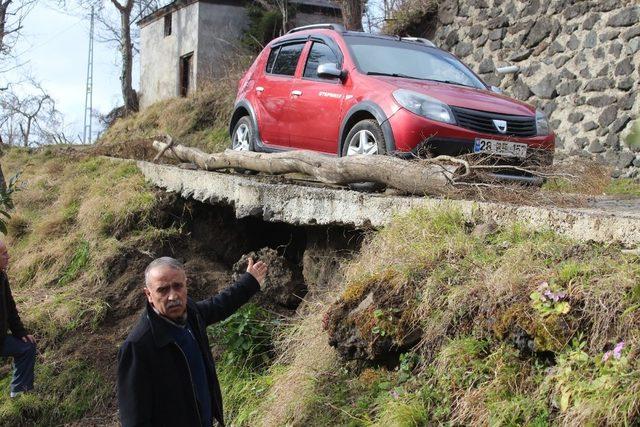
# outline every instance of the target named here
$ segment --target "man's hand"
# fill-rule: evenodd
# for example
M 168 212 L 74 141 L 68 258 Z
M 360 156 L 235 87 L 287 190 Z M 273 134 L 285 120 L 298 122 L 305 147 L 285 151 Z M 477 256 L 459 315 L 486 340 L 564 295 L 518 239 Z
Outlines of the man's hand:
M 27 335 L 21 338 L 23 342 L 27 343 L 29 342 L 33 344 L 36 344 L 36 341 L 33 335 Z
M 259 283 L 260 287 L 262 287 L 264 283 L 266 276 L 268 268 L 264 262 L 260 261 L 254 264 L 253 258 L 248 258 L 247 272 L 250 273 Z

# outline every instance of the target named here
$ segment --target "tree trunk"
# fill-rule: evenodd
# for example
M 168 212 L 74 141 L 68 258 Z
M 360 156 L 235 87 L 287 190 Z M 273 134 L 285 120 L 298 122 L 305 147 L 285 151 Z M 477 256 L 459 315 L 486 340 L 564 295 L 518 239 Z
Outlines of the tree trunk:
M 245 169 L 272 174 L 301 173 L 314 177 L 324 183 L 345 185 L 360 182 L 374 182 L 398 189 L 410 194 L 425 195 L 441 195 L 451 190 L 455 171 L 460 165 L 452 166 L 436 163 L 408 161 L 389 156 L 368 156 L 364 155 L 336 158 L 308 151 L 294 151 L 272 154 L 227 150 L 223 153 L 209 154 L 197 149 L 180 145 L 171 145 L 155 140 L 152 145 L 160 154 L 184 162 L 193 162 L 200 168 L 205 170 L 228 169 Z
M 137 94 L 132 87 L 132 73 L 133 57 L 131 35 L 131 13 L 133 4 L 133 0 L 128 0 L 124 7 L 119 8 L 121 23 L 121 53 L 122 57 L 121 84 L 121 88 L 126 115 L 132 112 L 138 111 L 138 101 Z
M 342 0 L 340 1 L 344 25 L 347 30 L 356 31 L 363 31 L 362 23 L 362 19 L 364 8 L 364 0 Z
M 3 42 L 6 30 L 7 10 L 12 0 L 5 0 L 7 1 L 0 0 L 0 53 L 4 52 L 4 46 Z

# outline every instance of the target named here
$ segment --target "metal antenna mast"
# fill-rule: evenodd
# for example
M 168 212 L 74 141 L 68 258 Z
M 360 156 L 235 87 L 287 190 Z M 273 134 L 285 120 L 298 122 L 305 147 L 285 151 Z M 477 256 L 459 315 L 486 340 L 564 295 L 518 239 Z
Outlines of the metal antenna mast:
M 92 137 L 92 105 L 93 83 L 93 55 L 94 27 L 94 9 L 92 6 L 91 14 L 89 44 L 86 85 L 85 100 L 84 123 L 83 140 L 83 144 L 91 143 Z

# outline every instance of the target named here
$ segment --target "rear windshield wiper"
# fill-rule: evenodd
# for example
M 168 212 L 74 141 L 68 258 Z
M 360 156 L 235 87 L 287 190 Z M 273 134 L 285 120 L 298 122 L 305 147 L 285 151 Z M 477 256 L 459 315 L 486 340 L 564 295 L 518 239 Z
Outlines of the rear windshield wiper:
M 369 75 L 388 76 L 396 77 L 413 79 L 424 80 L 424 79 L 418 77 L 397 73 L 388 73 L 380 72 L 370 71 L 365 74 Z

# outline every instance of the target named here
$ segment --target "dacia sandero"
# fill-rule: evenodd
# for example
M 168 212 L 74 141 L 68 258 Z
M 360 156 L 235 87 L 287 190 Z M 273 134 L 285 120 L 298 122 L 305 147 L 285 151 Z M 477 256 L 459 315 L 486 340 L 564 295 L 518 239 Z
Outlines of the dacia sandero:
M 477 153 L 503 159 L 510 164 L 551 164 L 553 157 L 555 137 L 544 114 L 534 107 L 501 94 L 497 88 L 490 86 L 452 54 L 438 48 L 427 39 L 408 37 L 395 37 L 348 31 L 336 24 L 318 24 L 294 29 L 269 43 L 258 56 L 240 81 L 229 130 L 233 149 L 269 152 L 297 149 L 306 149 L 337 156 L 387 154 L 406 157 Z

